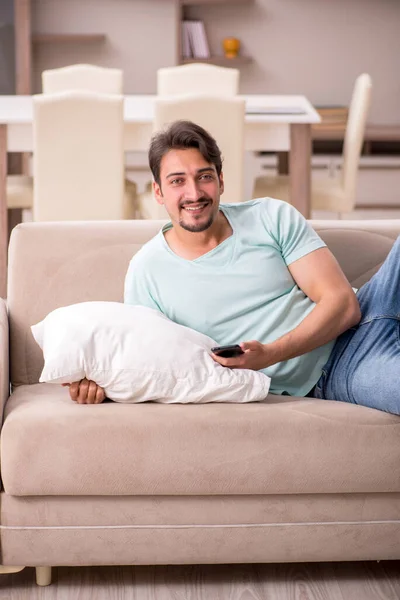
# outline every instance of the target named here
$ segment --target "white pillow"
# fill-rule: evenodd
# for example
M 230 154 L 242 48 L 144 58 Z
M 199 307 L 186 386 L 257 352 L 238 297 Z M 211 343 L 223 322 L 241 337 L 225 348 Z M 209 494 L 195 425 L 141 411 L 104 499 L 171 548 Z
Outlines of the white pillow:
M 43 321 L 31 327 L 34 338 L 43 351 L 45 363 L 39 382 L 68 383 L 86 378 L 94 381 L 104 389 L 107 397 L 115 401 L 137 403 L 151 400 L 166 403 L 248 402 L 265 400 L 271 380 L 262 372 L 222 367 L 211 358 L 209 349 L 218 344 L 209 337 L 189 328 L 174 323 L 158 311 L 145 307 L 112 302 L 85 302 L 53 310 Z

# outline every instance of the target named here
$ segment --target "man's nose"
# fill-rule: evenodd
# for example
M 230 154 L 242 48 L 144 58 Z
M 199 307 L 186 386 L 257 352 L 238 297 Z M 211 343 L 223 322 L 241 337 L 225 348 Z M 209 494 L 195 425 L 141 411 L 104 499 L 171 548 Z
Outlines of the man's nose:
M 195 180 L 187 180 L 185 188 L 185 195 L 187 199 L 192 200 L 198 200 L 203 194 L 197 181 Z

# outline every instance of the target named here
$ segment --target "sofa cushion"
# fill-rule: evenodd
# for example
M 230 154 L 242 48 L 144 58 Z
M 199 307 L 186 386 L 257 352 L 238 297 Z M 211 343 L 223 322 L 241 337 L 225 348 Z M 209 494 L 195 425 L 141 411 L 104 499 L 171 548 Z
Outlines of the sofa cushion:
M 6 493 L 18 496 L 41 495 L 199 495 L 400 492 L 400 417 L 361 406 L 332 401 L 271 396 L 268 403 L 239 404 L 167 405 L 152 403 L 128 405 L 109 402 L 98 405 L 78 405 L 70 400 L 67 389 L 52 383 L 18 387 L 7 403 L 1 439 L 2 476 Z

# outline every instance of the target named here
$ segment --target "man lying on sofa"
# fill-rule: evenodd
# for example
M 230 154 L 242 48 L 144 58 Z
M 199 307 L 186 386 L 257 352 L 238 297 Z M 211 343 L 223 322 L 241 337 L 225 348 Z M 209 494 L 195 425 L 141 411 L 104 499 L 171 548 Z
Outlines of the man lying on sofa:
M 125 303 L 158 309 L 173 321 L 204 333 L 224 345 L 240 344 L 244 353 L 228 359 L 213 355 L 215 361 L 229 368 L 261 370 L 272 379 L 270 393 L 346 401 L 400 414 L 400 236 L 377 274 L 355 294 L 332 254 L 299 212 L 287 203 L 269 198 L 234 204 L 219 204 L 224 189 L 221 154 L 216 142 L 204 129 L 189 121 L 178 121 L 152 139 L 148 159 L 154 179 L 154 191 L 158 203 L 165 206 L 171 221 L 132 258 L 125 281 Z M 71 398 L 80 403 L 98 403 L 104 400 L 104 391 L 93 382 L 83 380 L 70 385 Z

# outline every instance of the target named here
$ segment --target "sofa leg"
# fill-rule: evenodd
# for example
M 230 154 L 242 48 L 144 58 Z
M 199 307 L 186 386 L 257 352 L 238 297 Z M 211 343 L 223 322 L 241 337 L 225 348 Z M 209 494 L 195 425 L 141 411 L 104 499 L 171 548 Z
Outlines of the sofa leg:
M 42 586 L 46 586 L 51 584 L 51 573 L 52 567 L 44 566 L 40 567 L 36 567 L 36 581 L 37 585 Z
M 26 567 L 24 566 L 21 567 L 17 566 L 6 566 L 0 565 L 0 574 L 7 574 L 16 573 L 21 571 Z

